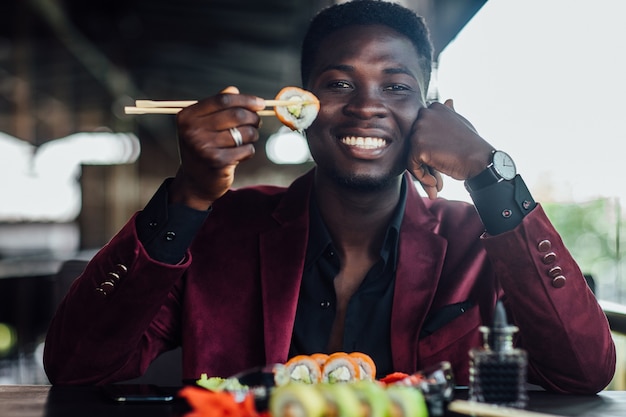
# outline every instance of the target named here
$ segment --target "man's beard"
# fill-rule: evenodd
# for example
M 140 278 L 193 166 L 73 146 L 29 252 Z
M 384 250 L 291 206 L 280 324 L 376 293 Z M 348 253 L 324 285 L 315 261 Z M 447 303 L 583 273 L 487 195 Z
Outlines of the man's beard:
M 367 175 L 360 175 L 356 174 L 350 175 L 346 175 L 335 169 L 332 173 L 332 178 L 334 179 L 335 183 L 348 190 L 363 192 L 372 192 L 384 189 L 392 185 L 398 177 L 390 173 L 386 175 L 378 177 L 375 177 Z

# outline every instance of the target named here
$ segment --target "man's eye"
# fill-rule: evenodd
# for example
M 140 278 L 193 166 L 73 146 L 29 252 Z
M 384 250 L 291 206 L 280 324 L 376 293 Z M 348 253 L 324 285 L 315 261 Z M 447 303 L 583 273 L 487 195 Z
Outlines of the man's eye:
M 386 87 L 385 88 L 386 91 L 406 91 L 411 89 L 405 85 L 394 84 Z
M 344 89 L 351 88 L 351 86 L 348 82 L 342 81 L 337 81 L 330 83 L 330 85 L 328 85 L 332 88 L 339 89 Z

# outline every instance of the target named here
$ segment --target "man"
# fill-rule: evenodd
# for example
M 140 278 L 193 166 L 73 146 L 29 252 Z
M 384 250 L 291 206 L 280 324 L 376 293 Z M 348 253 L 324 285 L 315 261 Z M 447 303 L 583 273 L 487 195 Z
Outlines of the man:
M 259 364 L 283 362 L 295 354 L 360 350 L 373 356 L 381 376 L 392 371 L 413 372 L 443 360 L 451 361 L 458 384 L 468 383 L 468 350 L 481 344 L 478 327 L 491 322 L 496 301 L 502 298 L 512 320 L 520 329 L 516 342 L 529 352 L 529 381 L 558 392 L 595 393 L 610 383 L 615 367 L 615 350 L 605 317 L 578 268 L 539 205 L 535 203 L 509 157 L 489 144 L 448 103 L 425 105 L 432 51 L 423 21 L 404 7 L 385 2 L 361 0 L 327 8 L 314 19 L 304 41 L 302 55 L 302 84 L 320 98 L 320 113 L 306 135 L 317 167 L 287 188 L 262 186 L 230 190 L 238 164 L 253 156 L 263 100 L 229 89 L 182 111 L 177 118 L 182 163 L 174 179 L 166 181 L 150 202 L 94 258 L 71 289 L 51 325 L 45 349 L 46 370 L 52 383 L 107 383 L 139 376 L 157 355 L 180 344 L 183 348 L 183 378 L 194 379 L 200 375 L 227 376 Z M 465 181 L 476 206 L 436 198 L 442 185 L 440 173 Z M 421 183 L 430 198 L 420 198 L 411 178 Z

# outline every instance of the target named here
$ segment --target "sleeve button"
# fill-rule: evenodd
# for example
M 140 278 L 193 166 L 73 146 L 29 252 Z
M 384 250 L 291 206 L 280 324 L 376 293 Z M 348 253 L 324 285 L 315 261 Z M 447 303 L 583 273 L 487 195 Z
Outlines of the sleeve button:
M 543 240 L 538 243 L 537 247 L 540 252 L 548 252 L 551 248 L 551 242 L 548 240 Z
M 566 281 L 566 278 L 562 275 L 560 275 L 553 278 L 552 282 L 552 286 L 556 288 L 560 288 L 564 286 Z
M 550 252 L 543 256 L 542 261 L 543 263 L 547 265 L 554 262 L 556 259 L 556 255 L 554 252 Z
M 115 288 L 115 284 L 114 282 L 109 280 L 105 280 L 100 284 L 100 288 L 102 288 L 106 290 L 107 289 L 113 290 Z
M 552 278 L 554 278 L 560 275 L 562 275 L 562 268 L 559 266 L 555 266 L 548 271 L 548 275 Z
M 114 272 L 108 272 L 107 274 L 111 281 L 112 282 L 119 282 L 120 280 L 120 276 L 118 273 Z

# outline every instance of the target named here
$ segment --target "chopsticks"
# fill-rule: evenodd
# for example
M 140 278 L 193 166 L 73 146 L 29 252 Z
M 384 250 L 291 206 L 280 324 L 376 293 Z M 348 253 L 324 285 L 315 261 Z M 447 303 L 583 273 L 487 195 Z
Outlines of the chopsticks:
M 491 417 L 560 417 L 553 414 L 549 414 L 508 407 L 494 405 L 490 404 L 471 401 L 459 400 L 454 400 L 449 404 L 448 409 L 451 411 L 462 414 L 474 416 Z
M 197 100 L 136 100 L 135 107 L 127 106 L 124 109 L 126 114 L 176 114 L 184 108 L 197 103 Z M 265 100 L 266 106 L 272 107 L 283 106 L 302 105 L 311 103 L 309 101 L 299 100 Z M 275 115 L 275 110 L 261 110 L 257 112 L 260 116 L 271 116 Z

